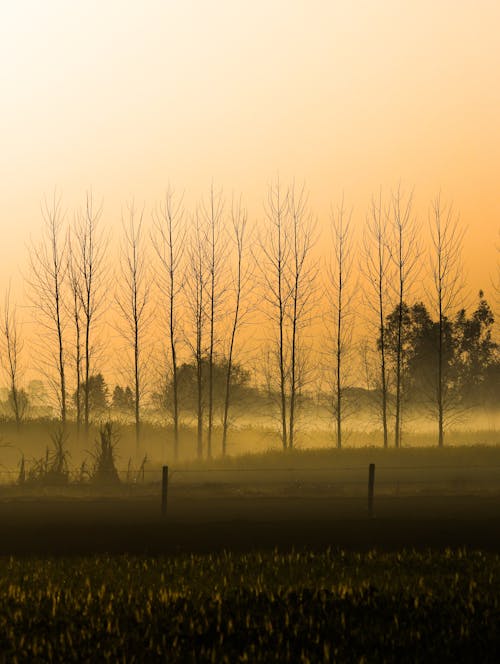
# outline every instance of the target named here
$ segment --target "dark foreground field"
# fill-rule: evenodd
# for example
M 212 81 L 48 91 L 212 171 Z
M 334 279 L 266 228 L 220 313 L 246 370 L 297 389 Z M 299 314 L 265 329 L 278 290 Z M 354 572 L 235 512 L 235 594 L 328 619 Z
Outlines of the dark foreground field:
M 373 551 L 358 553 L 329 549 L 321 552 L 277 552 L 196 554 L 169 556 L 96 556 L 63 558 L 0 558 L 0 660 L 7 662 L 230 662 L 496 662 L 500 641 L 500 556 L 462 550 L 384 553 Z
M 368 518 L 366 496 L 348 497 L 329 494 L 313 488 L 267 493 L 242 493 L 236 490 L 200 486 L 196 488 L 180 487 L 170 492 L 166 520 L 160 517 L 159 486 L 149 495 L 117 495 L 104 497 L 74 496 L 5 497 L 0 500 L 0 554 L 55 554 L 215 552 L 223 550 L 244 551 L 255 549 L 289 548 L 319 550 L 332 546 L 360 550 L 376 547 L 381 550 L 394 550 L 403 547 L 422 549 L 430 548 L 463 547 L 500 552 L 500 500 L 498 496 L 456 495 L 380 496 L 375 499 L 375 518 Z
M 160 518 L 161 467 L 152 467 L 141 481 L 123 483 L 119 489 L 75 482 L 58 488 L 34 483 L 4 485 L 0 487 L 0 554 L 37 554 L 208 552 L 224 550 L 244 551 L 274 547 L 320 549 L 335 546 L 357 549 L 441 548 L 462 546 L 500 552 L 500 447 L 473 448 L 381 450 L 371 449 L 323 450 L 304 450 L 284 455 L 275 453 L 182 465 L 170 471 L 167 518 Z M 374 518 L 368 519 L 367 508 L 368 463 L 376 463 Z
M 500 501 L 497 492 L 469 495 L 447 493 L 376 496 L 374 518 L 368 518 L 366 494 L 345 495 L 336 487 L 300 483 L 253 487 L 200 483 L 170 487 L 167 518 L 161 519 L 159 484 L 95 496 L 76 487 L 22 495 L 16 490 L 5 490 L 0 497 L 0 662 L 84 661 L 135 662 L 391 662 L 498 661 L 495 648 L 500 647 Z

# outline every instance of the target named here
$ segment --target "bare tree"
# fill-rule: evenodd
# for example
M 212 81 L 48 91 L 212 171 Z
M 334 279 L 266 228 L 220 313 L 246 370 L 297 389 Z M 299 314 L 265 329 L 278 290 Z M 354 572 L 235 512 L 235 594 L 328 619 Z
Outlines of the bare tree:
M 496 302 L 497 308 L 496 317 L 497 321 L 500 317 L 500 312 L 497 310 L 500 306 L 500 241 L 496 245 L 497 254 L 496 267 L 496 274 L 492 281 L 493 288 L 496 296 Z M 499 239 L 500 237 L 500 229 L 499 231 Z
M 212 454 L 212 443 L 214 408 L 213 402 L 214 382 L 215 323 L 217 310 L 220 305 L 220 270 L 222 257 L 221 244 L 221 227 L 224 204 L 221 192 L 215 194 L 212 184 L 208 204 L 201 207 L 206 227 L 206 262 L 209 279 L 207 296 L 208 300 L 207 309 L 209 332 L 208 355 L 208 398 L 207 449 L 207 456 L 210 460 Z
M 95 346 L 93 345 L 94 327 L 102 300 L 102 286 L 104 247 L 99 231 L 99 224 L 102 213 L 102 203 L 97 208 L 94 204 L 92 192 L 87 192 L 84 207 L 78 214 L 75 233 L 78 250 L 78 269 L 80 273 L 81 287 L 81 304 L 83 312 L 83 376 L 84 380 L 83 413 L 85 432 L 88 436 L 90 417 L 89 383 L 92 355 L 95 351 Z
M 153 242 L 162 267 L 162 273 L 158 278 L 160 289 L 166 300 L 170 357 L 172 372 L 172 416 L 174 432 L 174 458 L 178 459 L 179 447 L 179 407 L 177 334 L 180 312 L 178 305 L 178 297 L 182 289 L 182 283 L 178 275 L 183 256 L 186 233 L 183 225 L 184 215 L 182 204 L 182 200 L 175 201 L 172 189 L 168 187 L 165 199 L 159 210 L 155 215 L 155 226 L 156 232 Z
M 394 288 L 397 301 L 397 326 L 395 356 L 395 426 L 394 441 L 396 449 L 400 447 L 402 435 L 402 409 L 404 352 L 403 347 L 403 332 L 405 299 L 408 295 L 412 282 L 416 275 L 420 253 L 417 236 L 418 231 L 412 208 L 413 200 L 412 194 L 404 197 L 399 187 L 392 197 L 389 222 L 392 228 L 393 236 L 390 251 L 396 271 L 396 283 Z
M 147 268 L 148 260 L 144 250 L 142 230 L 143 218 L 143 209 L 139 214 L 137 220 L 134 206 L 132 202 L 128 207 L 127 219 L 122 218 L 124 237 L 120 260 L 120 276 L 118 280 L 121 289 L 116 293 L 116 301 L 125 325 L 123 332 L 127 343 L 132 350 L 133 358 L 133 377 L 136 450 L 140 449 L 141 417 L 141 403 L 144 392 L 144 341 L 150 320 L 147 309 L 150 291 L 150 280 Z
M 236 206 L 233 201 L 231 216 L 233 235 L 233 239 L 236 249 L 236 273 L 233 278 L 234 302 L 234 306 L 228 351 L 224 403 L 223 416 L 222 439 L 222 455 L 226 455 L 228 429 L 229 427 L 229 411 L 231 396 L 231 385 L 233 366 L 233 362 L 235 343 L 237 333 L 241 324 L 242 317 L 241 306 L 242 289 L 248 278 L 248 271 L 245 271 L 244 260 L 246 233 L 247 217 L 247 212 L 241 205 L 241 200 Z
M 188 264 L 185 279 L 187 290 L 187 303 L 192 315 L 194 338 L 194 342 L 187 336 L 186 341 L 192 352 L 195 360 L 196 368 L 197 402 L 197 458 L 203 458 L 203 414 L 204 410 L 203 387 L 204 336 L 205 324 L 205 293 L 207 281 L 204 240 L 198 210 L 193 217 L 193 230 L 189 239 L 187 252 L 188 256 Z
M 278 178 L 269 188 L 265 207 L 266 231 L 260 242 L 261 255 L 258 259 L 263 277 L 264 300 L 275 336 L 275 355 L 279 380 L 279 412 L 281 441 L 284 450 L 291 449 L 296 445 L 298 399 L 305 382 L 306 368 L 304 342 L 304 331 L 310 321 L 310 303 L 313 297 L 315 272 L 309 264 L 310 253 L 314 243 L 314 226 L 308 203 L 305 187 L 298 190 L 293 186 L 284 191 Z
M 83 293 L 81 279 L 81 274 L 79 269 L 78 258 L 73 251 L 71 230 L 68 234 L 68 259 L 67 271 L 71 296 L 70 311 L 70 315 L 73 321 L 75 340 L 75 351 L 74 355 L 76 386 L 75 396 L 76 404 L 76 417 L 77 435 L 79 438 L 82 420 L 82 400 L 81 396 L 82 374 L 82 305 Z
M 288 278 L 290 297 L 290 367 L 288 444 L 290 449 L 294 449 L 297 424 L 297 411 L 298 399 L 304 382 L 305 370 L 304 355 L 301 351 L 302 333 L 310 318 L 310 305 L 314 292 L 315 271 L 308 264 L 309 255 L 314 241 L 314 227 L 311 214 L 308 205 L 308 199 L 304 185 L 298 192 L 294 186 L 290 189 L 289 202 L 290 206 L 291 238 L 291 270 Z
M 382 423 L 384 448 L 388 448 L 388 393 L 387 370 L 387 355 L 385 331 L 386 304 L 390 256 L 387 247 L 387 221 L 382 209 L 381 195 L 378 201 L 372 198 L 370 215 L 367 219 L 364 233 L 361 271 L 364 275 L 371 291 L 371 296 L 365 298 L 367 305 L 374 313 L 377 320 L 379 368 L 380 392 L 380 412 Z
M 435 403 L 437 409 L 438 429 L 438 447 L 444 446 L 445 422 L 446 412 L 449 406 L 448 391 L 449 376 L 447 370 L 452 349 L 446 348 L 449 335 L 445 334 L 450 315 L 456 306 L 458 298 L 464 287 L 461 256 L 464 229 L 460 227 L 458 217 L 454 214 L 452 206 L 443 204 L 439 195 L 433 200 L 430 216 L 430 224 L 433 253 L 431 263 L 434 290 L 433 295 L 434 304 L 438 317 L 437 377 Z
M 349 289 L 350 281 L 352 274 L 352 263 L 351 213 L 347 213 L 343 198 L 336 212 L 332 215 L 333 254 L 329 270 L 332 332 L 334 364 L 333 395 L 332 405 L 335 419 L 336 439 L 337 449 L 342 447 L 342 427 L 344 418 L 343 405 L 346 368 L 344 366 L 352 335 L 352 312 L 351 307 L 352 293 Z
M 20 363 L 20 356 L 23 350 L 23 342 L 19 332 L 19 325 L 17 320 L 16 309 L 15 305 L 11 305 L 10 292 L 10 284 L 5 297 L 5 303 L 3 313 L 2 328 L 4 344 L 3 353 L 5 366 L 8 377 L 10 390 L 9 399 L 16 423 L 17 429 L 19 429 L 24 418 L 27 405 L 25 393 L 19 387 L 21 370 Z
M 279 400 L 281 439 L 283 450 L 288 450 L 287 370 L 286 325 L 286 315 L 290 294 L 287 282 L 287 269 L 290 257 L 290 239 L 287 225 L 289 209 L 289 195 L 288 191 L 283 192 L 279 179 L 274 183 L 269 186 L 265 208 L 266 226 L 266 232 L 260 243 L 262 258 L 260 262 L 264 284 L 264 299 L 270 310 L 270 318 L 272 323 L 276 328 L 276 350 L 279 378 Z
M 54 386 L 59 404 L 61 421 L 64 428 L 67 417 L 67 406 L 64 335 L 65 318 L 64 314 L 63 295 L 66 277 L 66 240 L 61 238 L 63 222 L 60 200 L 55 193 L 50 203 L 46 198 L 42 205 L 42 215 L 44 224 L 42 241 L 38 244 L 32 244 L 29 248 L 29 257 L 30 273 L 28 278 L 29 296 L 34 307 L 37 320 L 49 337 L 47 345 L 48 352 L 41 351 L 42 359 L 51 367 L 55 366 L 57 378 L 53 379 L 49 367 L 49 380 Z M 53 351 L 53 340 L 57 348 Z

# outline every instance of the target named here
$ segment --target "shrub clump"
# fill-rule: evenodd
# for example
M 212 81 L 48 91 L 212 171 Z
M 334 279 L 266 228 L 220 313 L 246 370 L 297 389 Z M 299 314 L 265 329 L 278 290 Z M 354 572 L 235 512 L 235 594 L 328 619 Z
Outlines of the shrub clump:
M 116 466 L 116 449 L 119 439 L 119 435 L 111 421 L 107 421 L 100 426 L 98 439 L 97 437 L 93 454 L 94 466 L 91 475 L 91 480 L 94 484 L 105 485 L 116 485 L 120 483 L 120 480 Z
M 68 462 L 70 455 L 67 449 L 68 434 L 66 430 L 61 426 L 50 434 L 52 445 L 51 449 L 47 446 L 45 456 L 35 460 L 31 467 L 27 470 L 24 455 L 22 456 L 18 480 L 18 484 L 27 484 L 49 486 L 59 486 L 68 484 L 70 476 Z

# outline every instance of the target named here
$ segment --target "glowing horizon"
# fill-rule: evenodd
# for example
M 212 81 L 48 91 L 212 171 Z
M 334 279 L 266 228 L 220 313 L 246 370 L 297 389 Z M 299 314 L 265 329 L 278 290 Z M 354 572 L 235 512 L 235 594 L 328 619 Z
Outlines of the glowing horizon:
M 429 203 L 439 190 L 455 206 L 468 230 L 465 264 L 472 292 L 481 287 L 488 293 L 495 268 L 500 209 L 497 179 L 500 163 L 500 90 L 496 81 L 500 58 L 496 29 L 500 18 L 500 6 L 488 0 L 473 4 L 446 0 L 437 5 L 429 0 L 410 6 L 395 2 L 257 2 L 253 3 L 174 1 L 66 3 L 62 0 L 23 0 L 1 10 L 0 51 L 2 94 L 1 206 L 4 237 L 0 251 L 0 279 L 20 284 L 19 271 L 25 268 L 25 243 L 40 234 L 40 200 L 57 188 L 70 217 L 90 186 L 104 202 L 104 222 L 111 230 L 119 227 L 121 207 L 133 197 L 149 211 L 161 199 L 169 181 L 193 203 L 206 193 L 211 181 L 245 197 L 251 222 L 261 218 L 266 185 L 279 172 L 284 181 L 307 181 L 313 210 L 323 228 L 328 224 L 330 207 L 344 194 L 358 232 L 364 221 L 371 195 L 381 188 L 387 193 L 399 183 L 415 192 L 416 210 L 424 227 Z

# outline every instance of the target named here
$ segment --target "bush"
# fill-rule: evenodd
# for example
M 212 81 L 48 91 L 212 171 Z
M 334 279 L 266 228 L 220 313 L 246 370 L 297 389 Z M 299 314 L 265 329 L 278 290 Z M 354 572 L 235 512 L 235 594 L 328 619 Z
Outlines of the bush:
M 111 421 L 107 421 L 100 426 L 98 439 L 96 441 L 95 450 L 93 454 L 94 462 L 94 467 L 91 476 L 91 481 L 96 484 L 105 485 L 118 485 L 120 481 L 115 461 L 116 457 L 116 449 L 119 437 L 114 425 Z

